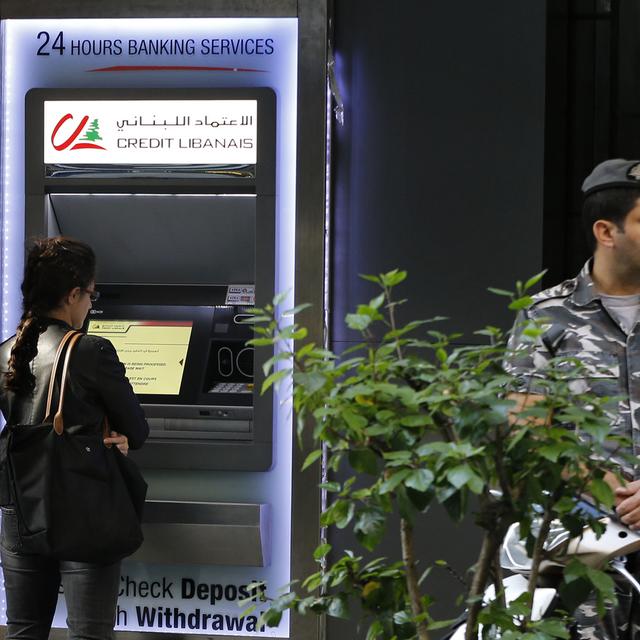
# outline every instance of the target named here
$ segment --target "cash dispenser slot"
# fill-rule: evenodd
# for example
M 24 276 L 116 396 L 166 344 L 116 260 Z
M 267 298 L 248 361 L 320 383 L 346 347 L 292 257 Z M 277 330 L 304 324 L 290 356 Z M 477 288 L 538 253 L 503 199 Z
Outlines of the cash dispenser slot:
M 224 503 L 150 500 L 146 504 L 143 519 L 144 544 L 129 560 L 149 563 L 247 566 L 264 567 L 270 564 L 271 511 L 269 504 Z M 181 540 L 177 546 L 175 540 Z
M 175 407 L 170 417 L 166 416 L 166 407 L 162 405 L 142 405 L 149 425 L 155 437 L 163 438 L 182 437 L 209 438 L 237 438 L 250 439 L 253 423 L 253 411 L 252 407 L 220 406 Z

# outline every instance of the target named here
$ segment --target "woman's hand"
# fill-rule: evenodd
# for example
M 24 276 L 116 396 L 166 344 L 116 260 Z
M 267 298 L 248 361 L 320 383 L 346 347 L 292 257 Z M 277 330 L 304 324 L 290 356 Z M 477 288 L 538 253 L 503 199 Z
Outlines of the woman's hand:
M 123 455 L 127 455 L 129 449 L 128 438 L 124 435 L 122 435 L 115 431 L 110 431 L 110 437 L 106 437 L 103 441 L 105 445 L 111 445 L 115 444 L 120 451 Z

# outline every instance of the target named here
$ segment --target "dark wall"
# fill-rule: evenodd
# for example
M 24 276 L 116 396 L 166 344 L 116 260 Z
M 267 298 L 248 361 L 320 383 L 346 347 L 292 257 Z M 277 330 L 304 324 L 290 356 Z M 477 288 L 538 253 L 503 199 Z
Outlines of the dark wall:
M 337 75 L 345 103 L 344 126 L 334 126 L 334 192 L 331 327 L 334 343 L 354 340 L 343 327 L 343 317 L 351 306 L 370 297 L 373 289 L 358 278 L 358 273 L 376 273 L 396 267 L 408 269 L 411 278 L 402 293 L 410 298 L 406 317 L 451 316 L 455 327 L 469 332 L 488 323 L 510 323 L 501 301 L 486 293 L 486 286 L 506 287 L 541 270 L 545 53 L 545 5 L 539 0 L 450 1 L 412 0 L 395 4 L 363 0 L 337 0 L 335 8 L 335 42 Z
M 619 32 L 617 21 L 624 28 L 628 23 L 627 8 L 621 13 L 621 2 L 606 0 L 549 0 L 548 5 L 545 158 L 545 184 L 543 262 L 548 271 L 545 281 L 547 286 L 575 275 L 590 253 L 581 221 L 582 198 L 580 188 L 584 179 L 596 164 L 608 158 L 622 156 L 630 151 L 616 143 L 617 133 L 618 87 L 628 87 L 634 84 L 631 77 L 619 82 L 618 61 L 623 59 L 618 53 Z M 635 43 L 637 33 L 632 26 L 629 33 Z M 632 58 L 623 63 L 627 68 L 634 63 Z
M 485 292 L 487 286 L 510 288 L 515 281 L 539 272 L 542 262 L 545 89 L 545 3 L 538 0 L 449 1 L 421 0 L 387 3 L 364 0 L 335 0 L 335 50 L 337 79 L 345 103 L 344 126 L 334 124 L 331 289 L 331 330 L 333 349 L 340 350 L 359 338 L 345 329 L 342 318 L 351 308 L 375 295 L 375 288 L 357 277 L 361 273 L 377 273 L 397 267 L 409 270 L 409 281 L 397 293 L 410 299 L 403 309 L 404 320 L 442 315 L 451 316 L 450 326 L 465 332 L 465 341 L 474 340 L 467 334 L 488 323 L 509 326 L 512 317 L 504 310 L 504 301 Z M 417 523 L 418 554 L 425 563 L 446 557 L 455 571 L 463 575 L 473 560 L 480 536 L 469 521 L 454 528 L 443 513 L 434 510 Z M 433 614 L 449 618 L 457 609 L 453 601 L 465 588 L 449 572 L 437 571 L 427 588 L 438 596 Z M 328 619 L 328 640 L 365 637 L 366 625 Z M 390 533 L 378 555 L 400 558 L 396 518 L 389 519 Z M 338 548 L 362 550 L 345 532 L 332 532 L 330 541 Z
M 605 159 L 619 157 L 634 159 L 640 158 L 640 85 L 637 80 L 640 64 L 640 42 L 637 37 L 640 26 L 640 4 L 635 0 L 549 0 L 547 56 L 545 182 L 543 262 L 549 271 L 546 283 L 551 284 L 575 274 L 589 254 L 581 222 L 581 183 L 594 166 Z

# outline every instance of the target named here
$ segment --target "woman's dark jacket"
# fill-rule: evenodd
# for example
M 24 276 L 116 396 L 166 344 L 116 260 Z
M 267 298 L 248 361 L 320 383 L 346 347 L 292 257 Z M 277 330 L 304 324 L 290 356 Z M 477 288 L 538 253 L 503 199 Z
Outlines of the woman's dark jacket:
M 149 429 L 144 414 L 125 374 L 125 368 L 119 360 L 113 345 L 106 339 L 92 335 L 83 335 L 75 345 L 71 356 L 67 386 L 64 401 L 64 425 L 72 430 L 74 425 L 83 425 L 85 429 L 94 425 L 97 430 L 101 430 L 104 416 L 108 418 L 111 429 L 128 437 L 130 449 L 140 448 L 149 434 Z M 0 378 L 0 408 L 8 424 L 37 425 L 44 420 L 49 381 L 55 354 L 62 337 L 72 328 L 62 321 L 49 319 L 47 328 L 39 337 L 37 354 L 30 366 L 36 380 L 35 388 L 32 394 L 18 395 L 6 389 Z M 0 345 L 0 373 L 6 373 L 11 349 L 15 340 L 14 336 Z M 57 388 L 53 400 L 55 408 L 59 397 Z

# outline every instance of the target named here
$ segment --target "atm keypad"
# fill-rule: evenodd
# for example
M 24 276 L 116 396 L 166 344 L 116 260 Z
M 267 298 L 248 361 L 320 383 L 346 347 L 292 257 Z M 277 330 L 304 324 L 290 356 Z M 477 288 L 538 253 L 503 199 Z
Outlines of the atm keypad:
M 253 389 L 253 384 L 245 383 L 224 382 L 215 384 L 210 390 L 209 388 L 209 393 L 252 393 Z

